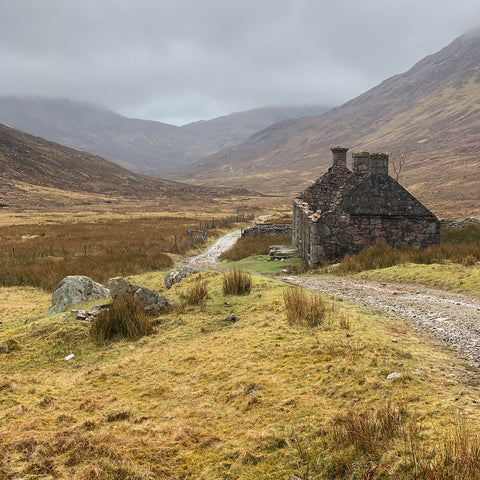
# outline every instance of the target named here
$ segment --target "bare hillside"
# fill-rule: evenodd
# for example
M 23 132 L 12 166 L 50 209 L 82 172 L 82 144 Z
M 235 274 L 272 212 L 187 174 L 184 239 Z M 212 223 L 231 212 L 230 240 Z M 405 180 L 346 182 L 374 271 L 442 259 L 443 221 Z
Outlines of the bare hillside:
M 436 213 L 463 216 L 480 214 L 480 181 L 478 175 L 480 164 L 477 145 L 480 126 L 480 30 L 461 36 L 439 52 L 423 59 L 407 72 L 390 78 L 358 97 L 320 116 L 283 121 L 257 133 L 241 144 L 208 157 L 178 172 L 175 178 L 234 185 L 244 185 L 269 192 L 293 194 L 305 188 L 309 181 L 314 180 L 330 165 L 330 145 L 343 145 L 355 149 L 391 152 L 407 150 L 408 154 L 407 163 L 400 181 Z

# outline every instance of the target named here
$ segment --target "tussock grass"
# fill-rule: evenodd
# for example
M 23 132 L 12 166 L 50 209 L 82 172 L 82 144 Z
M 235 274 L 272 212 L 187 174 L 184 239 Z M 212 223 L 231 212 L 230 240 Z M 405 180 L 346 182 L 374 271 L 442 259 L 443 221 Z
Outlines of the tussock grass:
M 149 317 L 144 308 L 135 302 L 132 295 L 124 295 L 122 298 L 111 303 L 110 307 L 101 311 L 91 324 L 89 335 L 95 341 L 99 343 L 104 343 L 108 341 L 121 339 L 132 340 L 137 340 L 143 336 L 152 334 L 152 325 Z
M 252 287 L 252 279 L 251 275 L 247 272 L 242 271 L 235 268 L 229 272 L 225 272 L 223 275 L 223 295 L 249 295 L 251 291 Z
M 290 236 L 267 236 L 251 237 L 247 236 L 241 238 L 228 250 L 222 254 L 220 258 L 223 260 L 236 261 L 255 255 L 265 255 L 269 253 L 269 245 L 290 245 L 292 240 Z
M 179 301 L 175 303 L 175 308 L 178 313 L 185 313 L 187 306 L 196 306 L 200 307 L 200 311 L 205 311 L 206 302 L 209 297 L 208 293 L 208 289 L 206 281 L 201 279 L 199 275 L 196 279 L 195 283 L 186 290 L 182 291 L 179 297 Z
M 465 421 L 463 417 L 456 417 L 445 432 L 437 432 L 438 438 L 434 446 L 424 441 L 429 430 L 418 413 L 410 411 L 406 404 L 387 400 L 375 408 L 364 407 L 347 410 L 329 421 L 321 430 L 322 440 L 308 452 L 314 442 L 308 446 L 304 443 L 299 446 L 299 456 L 304 463 L 304 469 L 314 478 L 324 479 L 339 478 L 362 478 L 366 479 L 387 478 L 403 478 L 436 480 L 453 479 L 479 479 L 480 455 L 480 438 Z
M 296 325 L 310 327 L 316 327 L 324 324 L 326 319 L 327 305 L 325 301 L 320 294 L 307 294 L 305 289 L 297 287 L 286 287 L 283 292 L 283 298 L 286 310 L 287 320 L 290 325 Z
M 189 306 L 190 305 L 199 305 L 203 302 L 207 300 L 208 296 L 208 290 L 207 285 L 205 281 L 199 279 L 189 291 L 185 294 L 185 298 Z
M 349 409 L 334 419 L 332 428 L 333 438 L 339 444 L 348 445 L 352 445 L 362 454 L 375 454 L 386 449 L 386 445 L 397 437 L 402 435 L 404 431 L 404 426 L 408 417 L 408 413 L 405 405 L 394 405 L 389 401 L 373 409 L 369 410 Z

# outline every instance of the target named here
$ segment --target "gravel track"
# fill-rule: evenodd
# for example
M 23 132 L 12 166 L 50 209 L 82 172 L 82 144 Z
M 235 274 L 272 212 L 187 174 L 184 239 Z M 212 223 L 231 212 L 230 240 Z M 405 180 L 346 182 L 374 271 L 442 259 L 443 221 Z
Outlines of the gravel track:
M 235 244 L 237 240 L 241 237 L 241 230 L 239 229 L 227 234 L 217 240 L 210 248 L 198 255 L 186 258 L 182 260 L 182 265 L 200 270 L 217 269 L 219 268 L 219 263 L 218 261 L 221 254 Z
M 480 367 L 480 297 L 471 295 L 458 294 L 425 287 L 418 285 L 377 282 L 368 280 L 339 277 L 332 277 L 297 276 L 284 278 L 288 283 L 298 285 L 356 301 L 360 303 L 401 318 L 408 323 L 419 327 L 444 343 L 456 349 L 460 356 L 476 367 Z

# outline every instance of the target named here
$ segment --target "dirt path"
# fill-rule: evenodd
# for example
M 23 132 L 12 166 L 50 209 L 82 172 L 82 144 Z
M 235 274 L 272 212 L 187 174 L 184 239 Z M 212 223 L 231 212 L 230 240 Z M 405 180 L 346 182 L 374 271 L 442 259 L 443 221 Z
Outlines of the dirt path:
M 299 285 L 356 301 L 387 313 L 400 317 L 406 321 L 425 330 L 448 345 L 457 349 L 460 355 L 476 367 L 480 366 L 480 297 L 452 293 L 416 285 L 385 283 L 350 278 L 334 277 L 297 276 L 283 278 L 289 283 Z
M 224 236 L 219 238 L 210 248 L 198 255 L 190 257 L 186 257 L 182 262 L 182 265 L 193 268 L 196 268 L 202 270 L 215 269 L 219 269 L 219 258 L 222 253 L 230 248 L 241 236 L 241 230 L 239 229 L 229 233 Z

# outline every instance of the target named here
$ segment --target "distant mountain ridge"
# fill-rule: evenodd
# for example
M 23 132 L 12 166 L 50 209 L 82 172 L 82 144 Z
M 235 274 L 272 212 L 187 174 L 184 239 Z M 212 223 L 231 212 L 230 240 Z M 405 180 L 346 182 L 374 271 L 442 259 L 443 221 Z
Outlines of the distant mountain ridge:
M 326 111 L 327 107 L 312 106 L 296 107 L 264 107 L 220 117 L 212 120 L 196 122 L 179 127 L 155 121 L 127 118 L 106 108 L 94 104 L 69 100 L 35 97 L 10 97 L 0 97 L 0 122 L 22 131 L 71 147 L 87 151 L 115 162 L 134 172 L 155 175 L 159 175 L 167 170 L 190 163 L 222 149 L 230 147 L 243 141 L 255 132 L 264 128 L 285 118 L 296 118 L 307 115 L 317 115 Z
M 480 122 L 480 30 L 463 35 L 437 53 L 424 58 L 406 72 L 392 77 L 354 99 L 319 116 L 279 122 L 255 134 L 240 144 L 207 157 L 192 165 L 177 171 L 176 179 L 194 178 L 198 181 L 235 185 L 243 184 L 261 191 L 274 192 L 298 192 L 330 166 L 330 146 L 341 145 L 355 149 L 390 152 L 405 148 L 408 152 L 408 159 L 401 180 L 418 198 L 438 212 L 448 213 L 453 211 L 451 204 L 466 215 L 480 214 L 479 142 Z

